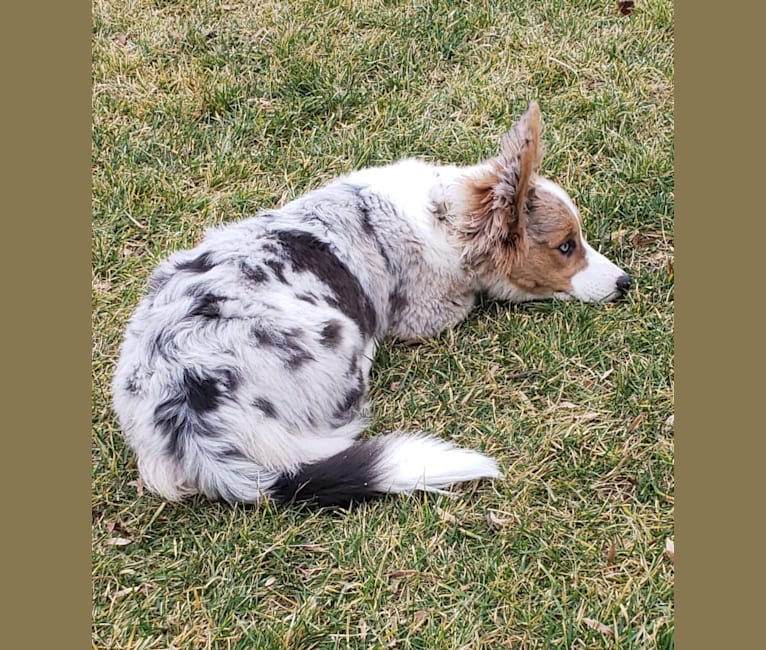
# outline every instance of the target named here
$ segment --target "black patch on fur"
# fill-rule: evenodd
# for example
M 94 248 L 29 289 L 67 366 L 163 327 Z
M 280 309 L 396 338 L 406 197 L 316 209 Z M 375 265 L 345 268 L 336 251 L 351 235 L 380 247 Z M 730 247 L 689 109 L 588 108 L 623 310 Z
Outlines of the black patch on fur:
M 282 332 L 283 337 L 288 343 L 288 345 L 294 345 L 303 338 L 304 334 L 303 330 L 299 328 L 293 327 Z
M 359 401 L 362 395 L 362 391 L 360 386 L 356 386 L 348 391 L 345 396 L 343 402 L 340 403 L 333 417 L 338 420 L 349 421 L 353 418 L 354 412 Z
M 285 362 L 288 368 L 294 370 L 299 368 L 307 362 L 315 360 L 315 357 L 309 352 L 305 348 L 300 342 L 303 335 L 302 330 L 294 328 L 283 332 L 283 348 L 286 353 L 286 357 Z
M 401 315 L 404 310 L 409 305 L 407 298 L 403 292 L 401 286 L 397 285 L 391 292 L 389 295 L 389 308 L 391 320 L 395 322 Z
M 343 399 L 338 405 L 333 415 L 333 417 L 338 424 L 345 424 L 351 421 L 358 415 L 360 403 L 365 394 L 366 385 L 361 371 L 357 371 L 357 381 L 356 385 L 348 390 Z
M 191 260 L 177 263 L 176 268 L 180 271 L 188 271 L 196 273 L 203 273 L 212 269 L 215 265 L 212 261 L 212 257 L 210 253 L 203 253 Z
M 186 368 L 176 393 L 155 407 L 154 418 L 156 426 L 167 438 L 168 452 L 180 458 L 184 454 L 183 438 L 192 435 L 216 435 L 213 429 L 201 416 L 215 409 L 236 389 L 239 379 L 235 372 L 229 369 L 220 369 L 203 375 Z
M 185 390 L 188 404 L 191 409 L 200 414 L 213 410 L 219 406 L 222 393 L 218 379 L 211 376 L 200 376 L 185 368 L 183 378 L 183 389 Z
M 393 270 L 392 264 L 385 247 L 384 243 L 380 238 L 371 218 L 370 207 L 362 196 L 358 188 L 352 185 L 349 185 L 354 192 L 357 198 L 357 206 L 360 216 L 361 227 L 365 235 L 373 241 L 379 253 L 383 259 L 387 270 L 390 274 Z
M 310 361 L 314 361 L 315 357 L 305 349 L 301 342 L 304 332 L 296 327 L 280 332 L 273 331 L 256 324 L 251 327 L 251 334 L 260 345 L 274 349 L 284 361 L 287 367 L 294 370 Z
M 431 212 L 438 221 L 445 221 L 447 216 L 447 211 L 446 204 L 443 202 L 432 201 L 429 208 Z
M 253 400 L 253 405 L 264 413 L 268 417 L 273 418 L 277 418 L 277 412 L 273 402 L 265 398 L 258 397 Z
M 320 335 L 320 343 L 324 346 L 330 348 L 337 348 L 341 339 L 341 333 L 342 327 L 341 323 L 335 320 L 330 320 L 325 323 Z
M 343 312 L 356 323 L 364 336 L 368 337 L 374 334 L 377 324 L 377 317 L 372 303 L 357 279 L 334 253 L 328 243 L 321 240 L 309 233 L 295 230 L 277 232 L 281 243 L 292 264 L 294 271 L 312 273 L 329 287 L 334 292 L 334 300 L 331 304 Z
M 174 396 L 159 403 L 156 407 L 154 413 L 155 426 L 167 437 L 167 449 L 169 453 L 179 458 L 183 457 L 183 439 L 192 431 L 192 424 L 190 420 L 190 414 L 187 407 L 185 395 L 180 389 Z
M 366 235 L 377 239 L 377 235 L 374 227 L 370 219 L 370 213 L 369 206 L 360 198 L 358 205 L 361 217 L 361 222 L 362 228 Z
M 251 327 L 251 334 L 260 345 L 268 347 L 279 347 L 279 340 L 276 334 L 273 330 L 267 329 L 256 324 Z
M 254 267 L 242 262 L 241 270 L 244 277 L 249 281 L 255 284 L 260 284 L 266 282 L 269 278 L 269 276 L 261 266 L 257 265 Z
M 189 316 L 199 316 L 207 318 L 218 318 L 220 315 L 220 302 L 225 298 L 211 293 L 205 293 L 197 298 L 194 305 L 189 313 Z
M 299 368 L 310 361 L 314 361 L 315 357 L 310 353 L 304 349 L 290 353 L 287 358 L 286 364 L 290 369 L 294 370 Z
M 280 282 L 284 284 L 289 284 L 283 272 L 285 267 L 284 263 L 278 260 L 274 259 L 270 259 L 263 262 L 265 265 L 272 269 L 276 277 Z
M 233 446 L 226 446 L 223 450 L 216 452 L 215 455 L 218 459 L 225 461 L 235 461 L 252 463 L 253 461 L 239 450 L 239 449 Z
M 170 358 L 173 354 L 175 347 L 172 330 L 162 329 L 153 340 L 150 352 L 150 359 L 152 359 L 158 355 L 166 359 Z
M 271 254 L 279 256 L 282 250 L 274 243 L 270 242 L 266 242 L 261 247 L 263 251 Z
M 354 502 L 361 502 L 380 497 L 382 493 L 376 486 L 378 466 L 382 447 L 376 439 L 355 442 L 351 447 L 331 457 L 301 466 L 295 474 L 283 474 L 268 490 L 273 499 L 285 503 L 307 501 L 319 506 L 346 506 Z
M 346 374 L 349 376 L 353 375 L 357 373 L 358 365 L 358 356 L 362 353 L 355 352 L 351 357 L 348 370 Z
M 124 389 L 132 395 L 137 395 L 140 391 L 138 383 L 137 375 L 138 373 L 136 372 L 127 379 L 124 384 Z
M 296 297 L 299 300 L 306 302 L 310 304 L 315 305 L 317 304 L 317 300 L 315 296 L 308 294 L 297 294 Z

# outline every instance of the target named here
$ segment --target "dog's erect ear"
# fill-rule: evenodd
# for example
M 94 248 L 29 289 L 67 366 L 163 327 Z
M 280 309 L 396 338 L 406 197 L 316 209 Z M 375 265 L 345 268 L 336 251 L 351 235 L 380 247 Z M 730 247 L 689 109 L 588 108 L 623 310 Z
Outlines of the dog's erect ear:
M 498 162 L 500 166 L 498 184 L 495 191 L 503 196 L 508 203 L 512 204 L 517 218 L 523 223 L 525 212 L 524 208 L 533 175 L 538 172 L 542 153 L 540 138 L 541 126 L 541 117 L 538 104 L 532 100 L 527 110 L 516 125 L 502 138 L 501 152 Z
M 488 162 L 487 168 L 468 182 L 469 204 L 462 234 L 469 244 L 469 248 L 479 255 L 503 250 L 503 265 L 512 265 L 516 257 L 525 253 L 527 245 L 525 234 L 525 206 L 534 175 L 538 170 L 542 153 L 540 141 L 541 122 L 539 106 L 533 100 L 517 124 L 502 138 L 500 154 Z

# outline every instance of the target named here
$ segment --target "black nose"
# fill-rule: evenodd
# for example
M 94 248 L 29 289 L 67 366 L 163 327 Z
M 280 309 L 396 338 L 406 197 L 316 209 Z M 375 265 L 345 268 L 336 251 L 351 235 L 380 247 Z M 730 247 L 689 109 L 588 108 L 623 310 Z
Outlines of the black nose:
M 632 282 L 631 276 L 624 274 L 617 279 L 616 284 L 617 289 L 624 295 L 630 289 Z

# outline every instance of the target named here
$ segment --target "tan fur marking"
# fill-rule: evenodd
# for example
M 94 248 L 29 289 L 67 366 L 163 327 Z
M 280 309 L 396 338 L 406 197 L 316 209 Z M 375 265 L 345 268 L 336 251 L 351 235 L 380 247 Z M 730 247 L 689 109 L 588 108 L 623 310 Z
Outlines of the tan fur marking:
M 572 291 L 572 277 L 588 265 L 582 242 L 579 215 L 570 208 L 564 190 L 537 175 L 542 155 L 540 110 L 534 101 L 518 123 L 502 138 L 500 154 L 463 181 L 462 209 L 453 224 L 466 249 L 465 260 L 479 275 L 489 279 L 504 279 L 527 294 L 545 296 Z M 559 246 L 571 239 L 574 243 L 573 252 L 569 255 L 561 253 Z
M 463 186 L 466 198 L 465 211 L 457 225 L 459 237 L 466 243 L 468 263 L 481 266 L 486 261 L 508 274 L 518 259 L 526 255 L 528 246 L 525 235 L 526 203 L 528 191 L 539 166 L 542 153 L 540 141 L 541 123 L 540 111 L 536 102 L 531 102 L 529 108 L 519 121 L 502 139 L 500 155 L 486 162 L 486 166 L 479 174 L 465 180 Z
M 514 183 L 516 192 L 515 203 L 516 213 L 523 222 L 524 214 L 524 203 L 533 175 L 538 172 L 542 154 L 540 142 L 541 122 L 541 116 L 538 104 L 533 101 L 518 123 L 503 139 L 501 145 L 501 157 L 506 159 L 502 162 L 501 168 L 514 171 L 518 170 L 518 181 Z
M 555 292 L 572 291 L 571 278 L 586 266 L 585 251 L 582 245 L 579 220 L 562 200 L 538 186 L 527 220 L 527 238 L 529 243 L 527 255 L 516 264 L 508 275 L 509 280 L 528 293 L 539 295 L 549 295 Z M 564 255 L 558 250 L 559 246 L 570 239 L 574 241 L 576 247 L 572 255 Z

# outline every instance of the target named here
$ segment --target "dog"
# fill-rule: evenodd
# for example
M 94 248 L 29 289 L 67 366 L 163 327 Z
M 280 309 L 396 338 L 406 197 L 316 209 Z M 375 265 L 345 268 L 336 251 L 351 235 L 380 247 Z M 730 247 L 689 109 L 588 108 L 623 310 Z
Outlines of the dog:
M 456 483 L 502 476 L 494 459 L 426 434 L 399 432 L 358 440 L 366 424 L 368 378 L 378 339 L 388 335 L 407 342 L 431 336 L 467 317 L 480 294 L 511 302 L 546 299 L 610 301 L 627 293 L 632 278 L 585 242 L 578 210 L 562 187 L 538 174 L 542 155 L 540 109 L 535 101 L 502 139 L 498 156 L 472 166 L 437 165 L 410 158 L 389 165 L 356 170 L 283 206 L 209 231 L 195 249 L 174 253 L 151 274 L 147 290 L 127 325 L 112 385 L 113 402 L 125 439 L 135 454 L 141 478 L 148 489 L 172 502 L 194 494 L 227 501 L 253 503 L 267 496 L 279 502 L 309 501 L 320 506 L 342 506 L 392 493 L 442 490 Z

